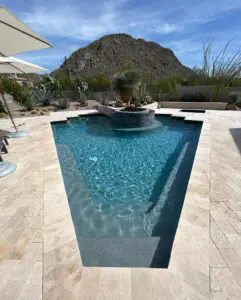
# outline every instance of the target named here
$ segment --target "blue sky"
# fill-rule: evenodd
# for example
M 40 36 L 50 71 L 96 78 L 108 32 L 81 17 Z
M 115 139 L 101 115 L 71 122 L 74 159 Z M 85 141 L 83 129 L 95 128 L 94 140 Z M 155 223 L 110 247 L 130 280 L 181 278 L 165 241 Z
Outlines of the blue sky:
M 31 62 L 47 68 L 51 71 L 62 63 L 65 56 L 69 56 L 73 51 L 88 44 L 92 41 L 106 34 L 123 32 L 128 33 L 135 37 L 153 41 L 165 47 L 171 48 L 183 64 L 192 67 L 201 63 L 202 44 L 205 39 L 213 38 L 217 52 L 228 40 L 232 39 L 232 44 L 233 51 L 240 46 L 241 34 L 241 0 L 202 0 L 171 0 L 167 1 L 149 0 L 71 0 L 67 1 L 59 0 L 2 0 L 1 3 L 32 28 L 53 44 L 55 48 L 26 53 L 18 56 Z

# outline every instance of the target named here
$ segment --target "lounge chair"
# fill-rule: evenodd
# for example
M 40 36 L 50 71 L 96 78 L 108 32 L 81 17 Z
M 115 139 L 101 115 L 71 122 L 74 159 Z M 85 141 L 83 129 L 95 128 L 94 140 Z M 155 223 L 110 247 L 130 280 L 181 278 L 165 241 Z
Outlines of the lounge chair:
M 6 136 L 2 136 L 1 138 L 0 136 L 0 177 L 3 177 L 8 175 L 16 170 L 16 164 L 7 161 L 3 161 L 1 153 L 8 153 L 8 151 L 6 145 L 7 144 L 8 146 L 8 142 Z

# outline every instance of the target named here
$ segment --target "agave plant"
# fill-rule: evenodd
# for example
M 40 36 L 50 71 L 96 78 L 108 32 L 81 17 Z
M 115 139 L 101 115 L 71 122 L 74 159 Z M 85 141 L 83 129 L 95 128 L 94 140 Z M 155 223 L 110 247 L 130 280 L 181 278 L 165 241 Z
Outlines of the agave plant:
M 33 91 L 35 95 L 41 103 L 45 106 L 49 106 L 51 103 L 52 98 L 53 100 L 53 94 L 51 90 L 47 88 L 47 86 L 43 84 L 41 84 L 38 88 Z
M 40 87 L 45 86 L 47 92 L 52 93 L 52 97 L 55 98 L 57 98 L 61 96 L 62 87 L 61 87 L 60 83 L 56 78 L 49 75 L 48 75 L 44 77 L 41 82 Z
M 33 110 L 36 105 L 37 107 L 37 105 L 39 102 L 39 100 L 34 91 L 30 91 L 26 97 L 26 99 L 24 103 L 24 105 L 28 111 Z
M 85 104 L 87 99 L 86 94 L 80 91 L 78 91 L 78 98 L 79 102 Z

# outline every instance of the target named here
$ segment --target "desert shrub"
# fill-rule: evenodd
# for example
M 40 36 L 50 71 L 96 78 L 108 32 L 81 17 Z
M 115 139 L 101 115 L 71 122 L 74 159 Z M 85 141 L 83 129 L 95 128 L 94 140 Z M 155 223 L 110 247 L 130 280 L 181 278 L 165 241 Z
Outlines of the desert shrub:
M 87 82 L 89 91 L 94 92 L 98 92 L 111 90 L 111 82 L 105 75 L 101 74 L 99 75 L 94 76 L 96 77 L 87 78 L 86 81 Z
M 50 111 L 46 108 L 42 108 L 42 111 L 48 113 Z
M 103 100 L 104 102 L 102 94 L 98 92 L 98 94 L 97 92 L 94 98 L 96 98 L 93 100 L 95 100 L 102 104 Z
M 45 115 L 45 113 L 42 109 L 39 113 L 41 115 Z
M 38 113 L 38 111 L 36 110 L 31 110 L 31 112 L 29 113 L 33 114 L 33 115 Z
M 238 77 L 234 79 L 230 84 L 231 87 L 241 87 L 241 78 L 239 77 Z
M 104 105 L 108 105 L 109 103 L 109 91 L 105 92 L 92 93 L 90 94 L 90 98 L 93 100 L 95 100 L 101 104 Z
M 38 97 L 36 97 L 35 93 L 31 92 L 29 92 L 27 96 L 26 94 L 26 99 L 24 103 L 24 105 L 28 111 L 29 111 L 33 110 L 35 106 L 39 104 L 39 100 Z
M 87 99 L 87 97 L 85 93 L 81 92 L 79 92 L 78 95 L 77 101 L 83 104 L 85 104 Z
M 200 67 L 196 67 L 192 70 L 195 72 L 189 76 L 187 80 L 189 85 L 213 85 L 212 92 L 210 96 L 210 101 L 218 101 L 221 94 L 223 90 L 226 86 L 237 86 L 241 82 L 240 78 L 241 66 L 241 51 L 240 47 L 236 52 L 230 52 L 230 46 L 231 42 L 229 41 L 225 44 L 223 48 L 216 54 L 214 54 L 213 47 L 213 42 L 214 41 L 210 40 L 203 44 L 203 61 Z
M 141 102 L 142 104 L 145 103 L 149 104 L 153 103 L 153 100 L 151 96 L 149 95 L 145 95 L 141 98 Z
M 59 71 L 55 72 L 54 76 L 51 76 L 55 79 L 54 80 L 59 82 L 60 86 L 64 89 L 72 89 L 72 84 L 70 76 L 64 71 L 62 70 L 57 70 Z
M 6 116 L 6 114 L 4 112 L 0 112 L 0 118 L 2 118 Z
M 153 81 L 147 85 L 147 90 L 150 94 L 151 93 L 159 94 L 160 92 L 169 94 L 169 96 L 170 100 L 175 101 L 176 99 L 176 90 L 177 84 L 180 84 L 183 80 L 183 79 L 181 76 L 171 75 L 168 76 L 164 76 L 162 77 L 158 80 Z
M 58 98 L 58 107 L 61 109 L 68 109 L 70 107 L 70 103 L 66 97 L 62 96 L 63 97 Z
M 86 103 L 88 91 L 88 83 L 77 78 L 74 82 L 73 85 L 76 100 L 81 103 L 84 104 Z
M 229 98 L 228 103 L 231 104 L 237 105 L 239 108 L 241 105 L 241 92 L 232 92 L 230 93 L 229 94 Z
M 25 85 L 23 85 L 23 86 L 17 83 L 15 79 L 9 78 L 5 76 L 0 76 L 0 79 L 2 84 L 2 88 L 5 93 L 9 94 L 13 97 L 14 101 L 18 102 L 22 104 L 25 104 L 25 102 L 28 96 L 29 90 L 29 88 Z

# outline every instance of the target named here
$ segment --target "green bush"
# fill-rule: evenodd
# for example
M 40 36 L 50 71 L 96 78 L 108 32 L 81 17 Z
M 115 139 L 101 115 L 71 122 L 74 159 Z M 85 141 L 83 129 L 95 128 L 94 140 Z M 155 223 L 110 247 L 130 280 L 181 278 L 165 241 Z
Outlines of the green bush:
M 94 92 L 108 91 L 111 90 L 111 81 L 104 75 L 101 74 L 94 77 L 88 78 L 87 77 L 86 82 L 87 82 L 89 91 Z
M 6 116 L 6 114 L 4 112 L 0 112 L 0 118 L 2 118 Z
M 168 76 L 164 76 L 159 79 L 160 80 L 155 80 L 151 82 L 147 85 L 147 91 L 151 93 L 160 93 L 158 92 L 168 93 L 170 94 L 174 92 L 176 88 L 176 85 L 181 83 L 183 81 L 182 77 L 174 75 L 170 75 Z
M 53 77 L 55 81 L 58 81 L 60 85 L 63 89 L 72 89 L 73 86 L 69 75 L 67 75 L 65 71 L 60 70 L 56 72 Z
M 2 83 L 2 87 L 4 92 L 13 96 L 14 101 L 18 102 L 24 105 L 27 98 L 28 97 L 29 89 L 26 85 L 23 86 L 17 83 L 15 79 L 9 78 L 5 76 L 0 76 L 0 79 Z
M 141 98 L 141 103 L 145 103 L 149 104 L 153 103 L 153 100 L 151 96 L 150 95 L 146 95 Z

